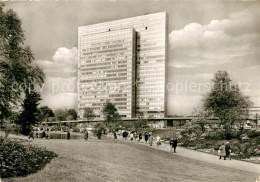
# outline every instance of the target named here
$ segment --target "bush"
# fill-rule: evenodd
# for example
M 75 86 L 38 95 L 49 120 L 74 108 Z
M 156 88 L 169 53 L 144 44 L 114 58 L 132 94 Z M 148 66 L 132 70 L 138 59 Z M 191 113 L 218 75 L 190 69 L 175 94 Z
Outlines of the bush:
M 74 132 L 80 132 L 80 129 L 76 127 L 73 127 L 72 130 Z
M 248 134 L 247 134 L 249 138 L 256 138 L 260 137 L 260 132 L 259 131 L 251 130 L 253 131 L 248 131 Z
M 22 143 L 18 140 L 13 140 L 0 138 L 0 168 L 1 170 L 0 177 L 3 178 L 11 177 L 24 176 L 34 173 L 43 168 L 46 164 L 50 162 L 52 158 L 57 157 L 57 156 L 58 155 L 53 152 L 45 150 L 35 146 L 20 144 Z

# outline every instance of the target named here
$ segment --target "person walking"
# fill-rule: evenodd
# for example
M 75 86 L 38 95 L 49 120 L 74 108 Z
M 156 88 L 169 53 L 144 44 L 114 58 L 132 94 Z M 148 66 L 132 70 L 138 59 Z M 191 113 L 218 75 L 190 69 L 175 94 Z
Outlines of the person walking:
M 88 139 L 88 131 L 86 130 L 84 137 L 85 141 L 89 140 Z
M 125 131 L 123 131 L 122 134 L 123 139 L 125 139 Z
M 67 139 L 70 140 L 70 132 L 68 130 L 67 135 Z
M 45 129 L 42 134 L 42 138 L 45 139 L 46 137 Z
M 135 130 L 134 134 L 134 138 L 136 141 L 137 136 L 137 132 Z
M 172 137 L 169 142 L 171 150 L 170 148 L 171 153 L 172 152 L 174 140 Z
M 114 140 L 117 140 L 117 134 L 114 130 Z
M 160 136 L 157 135 L 156 140 L 157 147 L 159 147 L 160 144 L 161 146 L 161 140 Z
M 223 142 L 219 149 L 220 153 L 220 155 L 219 159 L 221 159 L 223 157 L 225 161 L 226 159 L 226 147 L 224 143 L 225 142 Z
M 176 150 L 178 142 L 177 138 L 176 137 L 173 141 L 174 154 L 175 152 L 176 154 Z
M 32 138 L 34 141 L 34 135 L 32 130 L 29 134 L 29 138 L 28 139 Z
M 39 138 L 39 128 L 36 128 L 36 138 Z
M 139 142 L 142 140 L 142 133 L 139 133 L 138 143 Z
M 49 128 L 47 128 L 47 132 L 46 137 L 48 139 L 50 139 L 50 133 Z
M 131 132 L 130 137 L 130 138 L 133 143 L 134 136 L 133 132 L 132 134 Z
M 149 138 L 149 143 L 151 147 L 153 143 L 153 137 L 151 133 L 148 135 L 150 135 Z
M 149 136 L 147 132 L 146 131 L 144 138 L 145 136 L 145 139 L 146 145 L 149 138 Z
M 231 148 L 228 141 L 225 147 L 226 153 L 226 157 L 230 159 L 231 161 Z

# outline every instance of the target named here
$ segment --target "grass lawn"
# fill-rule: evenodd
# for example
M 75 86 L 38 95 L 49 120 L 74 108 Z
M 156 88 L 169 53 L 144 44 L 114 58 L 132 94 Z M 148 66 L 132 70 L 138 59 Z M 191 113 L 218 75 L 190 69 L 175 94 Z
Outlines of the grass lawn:
M 255 181 L 257 174 L 219 166 L 190 159 L 175 155 L 171 153 L 158 150 L 145 146 L 122 141 L 104 140 L 92 140 L 88 141 L 80 140 L 47 140 L 37 139 L 33 143 L 53 151 L 60 155 L 59 157 L 54 159 L 42 170 L 35 174 L 33 174 L 23 178 L 5 179 L 4 181 L 22 181 L 26 182 L 35 181 L 50 181 L 52 182 L 61 181 L 77 182 L 88 181 L 150 181 L 148 182 L 167 181 Z

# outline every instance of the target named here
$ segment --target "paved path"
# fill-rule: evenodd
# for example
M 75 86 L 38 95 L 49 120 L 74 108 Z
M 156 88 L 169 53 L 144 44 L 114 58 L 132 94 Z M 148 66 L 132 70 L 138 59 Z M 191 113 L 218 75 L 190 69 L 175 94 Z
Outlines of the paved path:
M 177 155 L 205 162 L 210 163 L 217 165 L 228 167 L 235 169 L 252 172 L 259 173 L 260 176 L 260 165 L 243 161 L 235 160 L 231 159 L 233 160 L 220 160 L 218 156 L 210 154 L 181 147 L 178 146 L 175 154 L 174 152 L 173 155 Z M 143 139 L 142 141 L 138 143 L 135 139 L 132 143 L 136 144 L 147 145 L 147 147 L 150 147 L 158 149 L 163 151 L 167 151 L 170 152 L 170 145 L 166 143 L 162 142 L 161 146 L 157 147 L 155 141 L 153 142 L 153 146 L 148 145 L 150 144 L 145 144 L 145 142 Z M 122 139 L 122 137 L 118 137 L 119 140 L 125 140 L 125 142 L 131 142 L 130 139 Z

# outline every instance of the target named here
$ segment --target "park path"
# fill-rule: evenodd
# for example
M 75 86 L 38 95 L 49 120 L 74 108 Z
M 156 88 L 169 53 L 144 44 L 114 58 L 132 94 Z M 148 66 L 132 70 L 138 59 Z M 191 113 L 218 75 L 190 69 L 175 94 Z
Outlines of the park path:
M 218 156 L 210 154 L 181 147 L 178 146 L 175 154 L 174 152 L 173 155 L 183 156 L 181 157 L 189 158 L 204 162 L 211 163 L 216 165 L 223 166 L 231 168 L 245 171 L 258 173 L 260 176 L 260 164 L 256 164 L 248 162 L 237 160 L 231 159 L 233 160 L 226 159 L 228 160 L 220 160 Z M 156 142 L 154 141 L 152 146 L 148 144 L 146 144 L 144 140 L 140 140 L 139 144 L 137 140 L 133 140 L 132 144 L 135 144 L 146 145 L 147 147 L 152 147 L 152 148 L 168 152 L 170 152 L 170 146 L 168 143 L 162 142 L 160 146 L 158 147 L 156 146 Z M 122 137 L 118 137 L 118 139 L 127 142 L 131 142 L 129 138 L 127 139 L 123 139 Z

